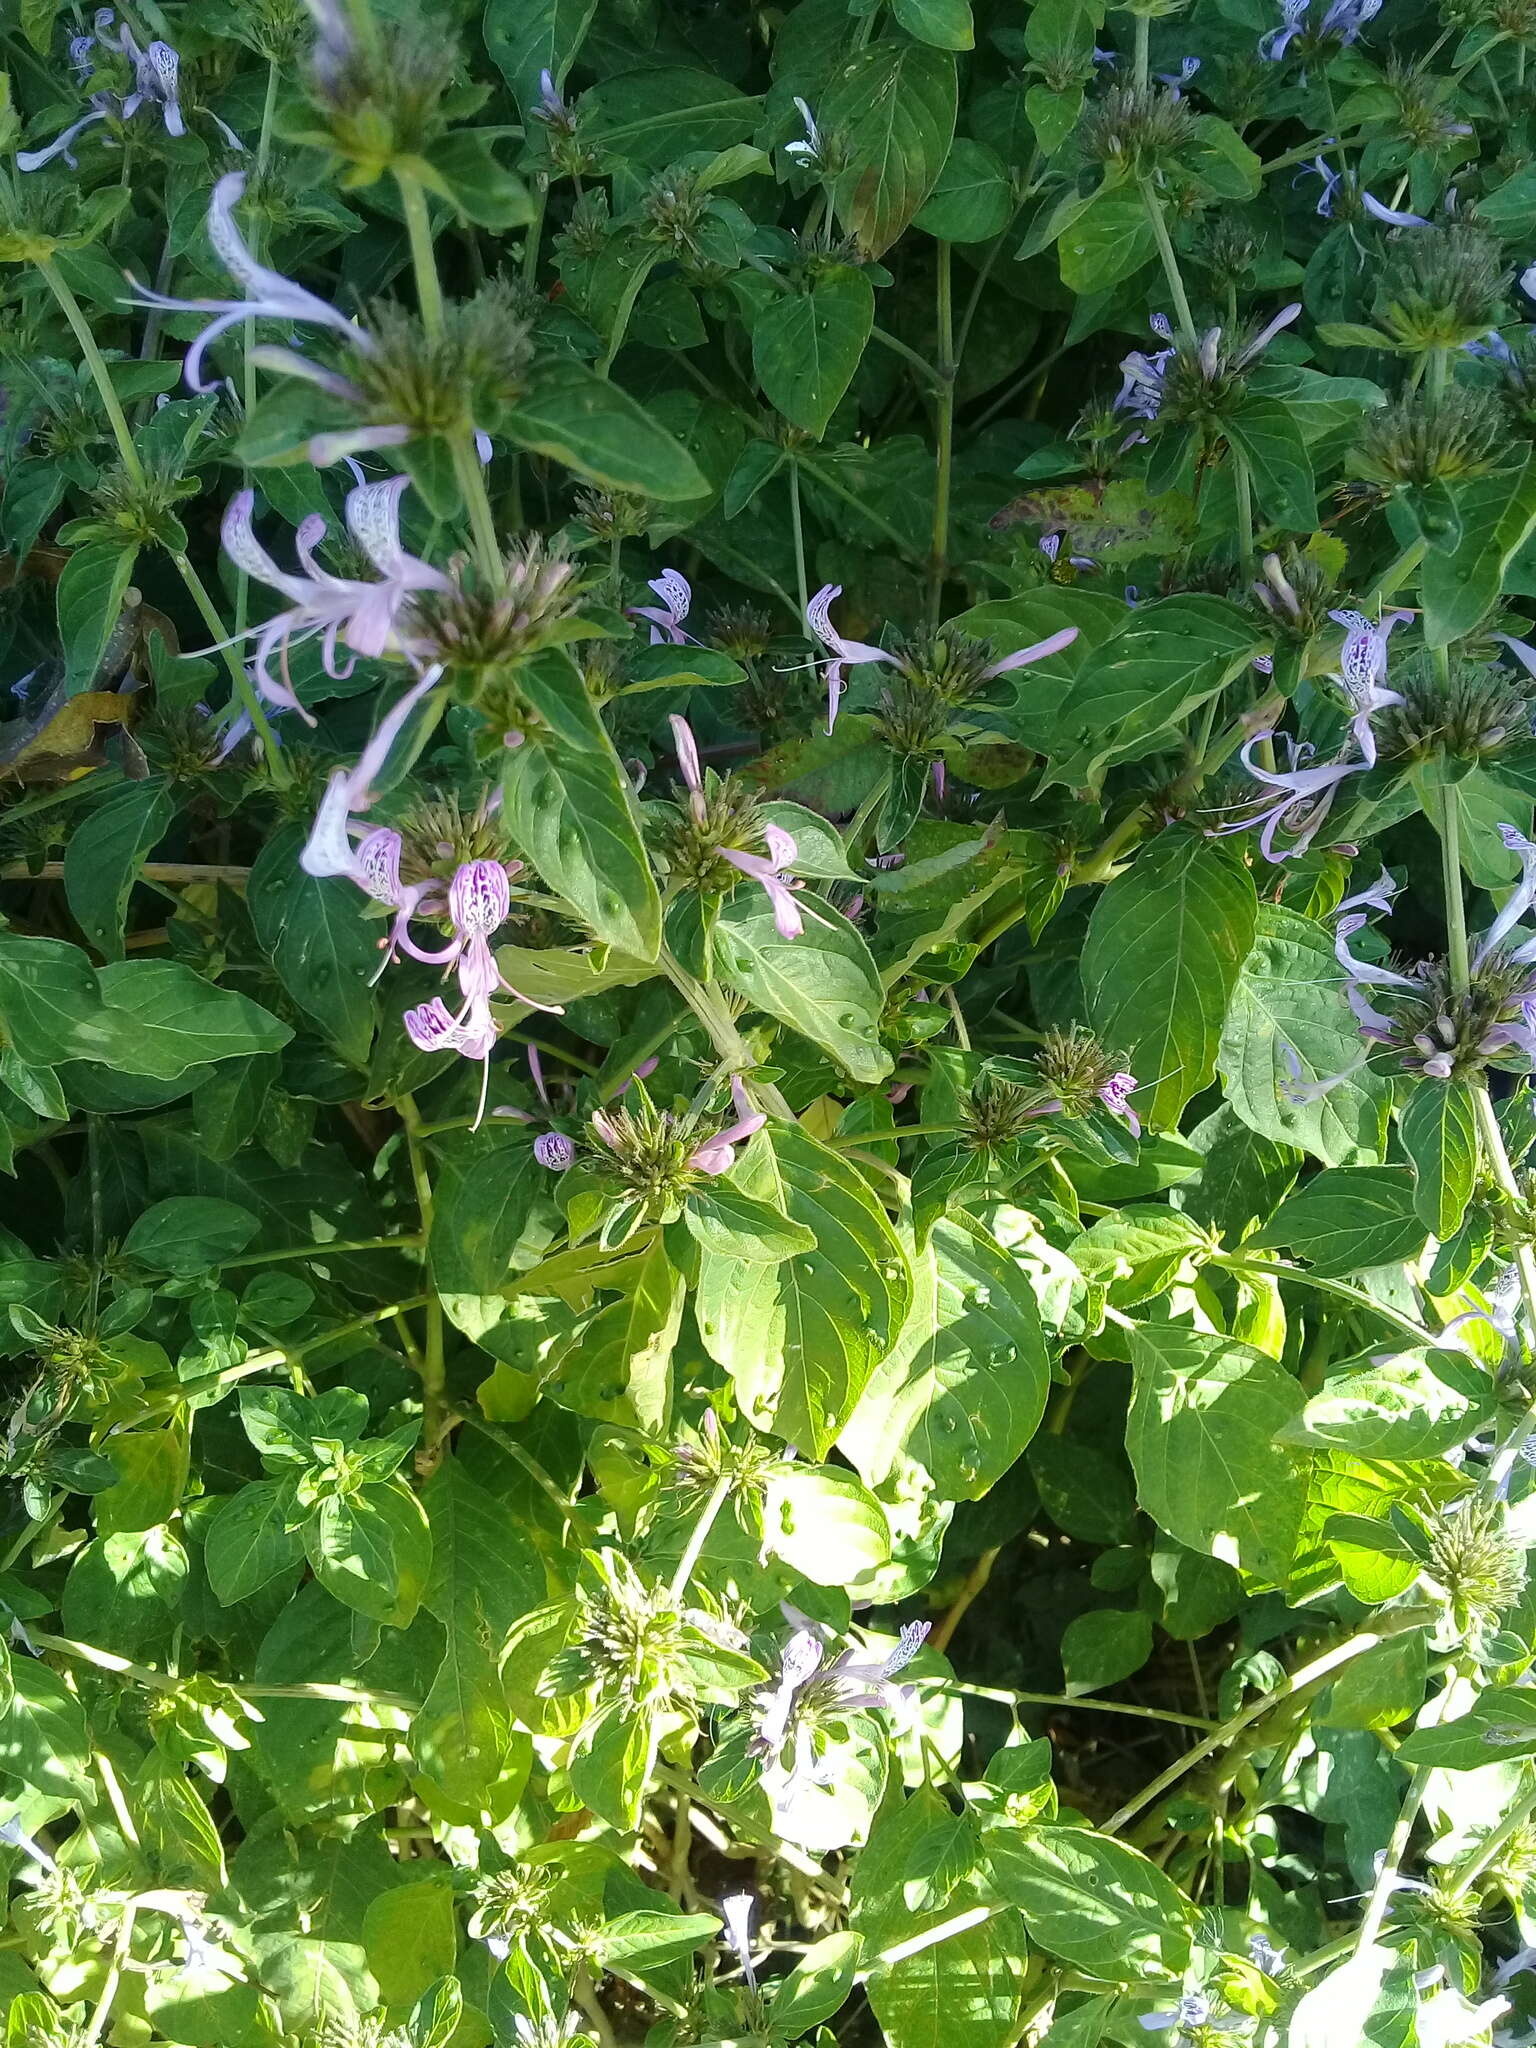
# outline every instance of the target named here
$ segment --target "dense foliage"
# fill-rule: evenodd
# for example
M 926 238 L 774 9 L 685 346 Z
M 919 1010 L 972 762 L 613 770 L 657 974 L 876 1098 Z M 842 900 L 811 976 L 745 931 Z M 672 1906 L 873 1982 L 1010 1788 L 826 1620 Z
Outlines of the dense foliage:
M 0 1568 L 0 2032 L 6 2048 L 546 2048 L 738 2041 L 917 2048 L 1520 2043 L 1536 2030 L 1536 1168 L 1536 647 L 1536 265 L 1530 0 L 786 0 L 117 0 L 0 0 L 0 771 L 0 1349 L 7 1388 Z

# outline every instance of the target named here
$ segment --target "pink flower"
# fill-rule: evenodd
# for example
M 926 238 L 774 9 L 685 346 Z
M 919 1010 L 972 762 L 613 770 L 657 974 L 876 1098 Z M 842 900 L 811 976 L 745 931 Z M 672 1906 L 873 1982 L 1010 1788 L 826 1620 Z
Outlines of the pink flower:
M 484 1116 L 490 1057 L 498 1038 L 498 1028 L 485 1000 L 468 1005 L 458 1018 L 452 1015 L 440 996 L 404 1012 L 403 1022 L 410 1041 L 423 1053 L 452 1052 L 482 1063 L 483 1070 L 479 1102 L 473 1128 L 477 1130 Z
M 691 607 L 692 595 L 690 583 L 680 572 L 668 568 L 647 585 L 662 600 L 657 607 L 637 606 L 627 608 L 631 616 L 649 621 L 651 625 L 650 644 L 684 644 L 690 637 L 681 630 Z
M 767 1120 L 764 1114 L 753 1110 L 740 1079 L 738 1075 L 731 1080 L 731 1093 L 738 1115 L 738 1120 L 701 1145 L 690 1156 L 687 1165 L 712 1177 L 727 1173 L 735 1162 L 734 1147 L 748 1139 L 764 1126 Z
M 1258 734 L 1244 744 L 1240 755 L 1250 775 L 1266 789 L 1276 792 L 1273 798 L 1260 794 L 1240 805 L 1246 815 L 1212 829 L 1216 837 L 1260 827 L 1260 850 L 1266 860 L 1275 864 L 1306 852 L 1328 815 L 1340 784 L 1351 775 L 1366 772 L 1367 762 L 1308 765 L 1315 749 L 1284 734 L 1279 738 L 1288 751 L 1290 766 L 1278 771 L 1265 768 L 1254 759 L 1254 749 L 1277 736 L 1272 732 Z M 1276 850 L 1275 836 L 1281 829 L 1294 836 L 1288 848 Z
M 1386 687 L 1388 638 L 1396 625 L 1412 618 L 1413 614 L 1403 611 L 1388 612 L 1378 624 L 1354 610 L 1333 610 L 1328 616 L 1346 628 L 1336 675 L 1352 707 L 1351 729 L 1367 769 L 1376 766 L 1377 750 L 1370 716 L 1375 710 L 1403 702 L 1400 694 Z
M 777 930 L 784 939 L 800 937 L 805 925 L 794 894 L 793 881 L 784 879 L 799 851 L 792 835 L 774 824 L 762 826 L 767 856 L 721 846 L 720 857 L 763 888 L 772 905 Z M 708 819 L 698 747 L 687 720 L 675 714 L 668 718 L 694 821 L 702 825 Z

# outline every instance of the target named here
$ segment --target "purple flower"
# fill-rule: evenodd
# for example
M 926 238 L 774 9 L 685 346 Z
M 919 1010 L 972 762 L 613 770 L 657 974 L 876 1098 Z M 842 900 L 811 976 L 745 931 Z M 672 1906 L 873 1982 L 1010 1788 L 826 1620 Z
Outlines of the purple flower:
M 1413 614 L 1399 610 L 1385 615 L 1381 622 L 1373 622 L 1355 610 L 1333 610 L 1328 617 L 1347 628 L 1335 674 L 1352 706 L 1351 730 L 1367 767 L 1375 767 L 1377 754 L 1370 718 L 1375 710 L 1404 701 L 1399 694 L 1386 687 L 1388 638 L 1396 625 L 1412 618 Z
M 1512 824 L 1504 823 L 1497 828 L 1506 848 L 1519 856 L 1522 866 L 1521 877 L 1481 942 L 1474 963 L 1474 971 L 1482 966 L 1494 949 L 1501 945 L 1536 900 L 1536 845 Z M 1522 934 L 1526 941 L 1510 955 L 1512 960 L 1523 964 L 1536 954 L 1536 939 Z
M 356 486 L 345 498 L 345 522 L 354 541 L 379 571 L 382 580 L 374 583 L 336 576 L 318 565 L 313 551 L 328 530 L 319 514 L 306 518 L 297 530 L 296 549 L 305 574 L 281 571 L 255 537 L 252 520 L 254 492 L 239 491 L 225 512 L 222 531 L 225 552 L 240 570 L 290 599 L 290 607 L 247 631 L 257 639 L 252 672 L 265 698 L 314 722 L 300 704 L 286 675 L 290 648 L 321 634 L 324 665 L 328 675 L 341 680 L 351 673 L 353 662 L 338 667 L 337 642 L 342 641 L 358 655 L 376 659 L 387 651 L 404 651 L 396 637 L 397 615 L 416 591 L 448 587 L 444 573 L 404 551 L 399 534 L 399 503 L 410 479 L 399 475 L 387 481 Z M 283 674 L 276 677 L 267 664 L 280 648 Z
M 98 41 L 108 47 L 115 47 L 128 59 L 134 69 L 134 89 L 121 103 L 122 118 L 129 120 L 143 103 L 161 108 L 166 133 L 178 138 L 186 132 L 179 101 L 179 55 L 171 45 L 161 40 L 152 41 L 146 49 L 140 49 L 130 29 L 125 24 L 114 44 L 107 36 L 98 36 Z
M 1410 212 L 1396 210 L 1375 199 L 1373 195 L 1362 188 L 1360 194 L 1361 203 L 1364 209 L 1371 217 L 1393 228 L 1419 227 L 1431 225 L 1427 217 Z
M 1113 403 L 1113 410 L 1126 412 L 1133 418 L 1150 421 L 1157 419 L 1163 401 L 1165 372 L 1178 351 L 1171 346 L 1150 355 L 1143 351 L 1133 351 L 1121 360 L 1122 386 Z
M 650 643 L 654 645 L 663 643 L 684 644 L 690 637 L 680 629 L 691 608 L 692 594 L 688 580 L 678 571 L 667 569 L 647 585 L 661 601 L 657 607 L 628 607 L 631 616 L 649 621 L 651 625 Z
M 758 1986 L 751 1951 L 751 1918 L 754 1902 L 752 1894 L 738 1894 L 722 1900 L 720 1907 L 727 1939 L 741 1966 L 744 1980 L 750 1992 L 756 1993 Z
M 400 877 L 401 834 L 392 828 L 380 827 L 364 836 L 353 857 L 352 878 L 374 899 L 397 912 L 386 937 L 379 942 L 384 954 L 373 980 L 379 979 L 401 949 L 410 951 L 409 922 L 413 916 L 441 914 L 441 887 L 435 877 L 407 886 Z
M 1286 1952 L 1285 1948 L 1277 1948 L 1265 1933 L 1260 1932 L 1251 1937 L 1248 1946 L 1248 1956 L 1253 1965 L 1264 1974 L 1273 1977 L 1278 1976 L 1284 1968 Z
M 1304 31 L 1309 0 L 1281 0 L 1282 23 L 1279 27 L 1267 31 L 1259 40 L 1257 47 L 1260 58 L 1267 62 L 1278 62 L 1282 60 L 1291 42 Z
M 533 1146 L 534 1157 L 541 1166 L 551 1171 L 562 1172 L 570 1168 L 576 1158 L 576 1148 L 571 1138 L 559 1132 L 545 1131 L 535 1138 Z
M 1107 1080 L 1098 1091 L 1099 1099 L 1111 1113 L 1125 1120 L 1134 1136 L 1140 1137 L 1142 1128 L 1139 1116 L 1130 1106 L 1129 1097 L 1139 1086 L 1135 1076 L 1128 1072 L 1118 1072 Z
M 173 312 L 204 312 L 215 316 L 189 348 L 184 366 L 187 385 L 201 395 L 215 387 L 201 379 L 202 357 L 210 343 L 227 330 L 249 318 L 323 325 L 341 333 L 353 347 L 371 353 L 374 342 L 338 309 L 281 274 L 259 263 L 246 245 L 234 220 L 234 209 L 245 189 L 245 174 L 231 171 L 219 179 L 212 194 L 207 221 L 208 235 L 216 254 L 246 295 L 240 300 L 179 300 L 133 282 L 136 303 Z
M 394 741 L 415 706 L 435 687 L 441 676 L 441 667 L 432 667 L 390 708 L 353 768 L 333 770 L 308 839 L 299 856 L 303 871 L 315 877 L 345 876 L 372 892 L 369 881 L 361 872 L 351 842 L 352 817 L 369 809 L 377 794 L 372 785 L 382 770 Z
M 473 1128 L 478 1129 L 485 1110 L 490 1058 L 498 1037 L 498 1028 L 485 1000 L 473 1003 L 458 1017 L 453 1016 L 440 996 L 404 1012 L 403 1023 L 408 1036 L 417 1049 L 427 1053 L 452 1052 L 482 1063 L 483 1071 L 479 1102 Z
M 1154 74 L 1158 81 L 1169 87 L 1174 99 L 1182 98 L 1182 89 L 1191 82 L 1201 68 L 1201 59 L 1195 55 L 1182 58 L 1178 72 Z

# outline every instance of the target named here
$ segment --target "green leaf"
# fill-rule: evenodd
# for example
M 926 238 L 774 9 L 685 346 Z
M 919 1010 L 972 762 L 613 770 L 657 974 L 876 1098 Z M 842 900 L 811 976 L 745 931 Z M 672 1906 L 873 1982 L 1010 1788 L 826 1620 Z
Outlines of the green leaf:
M 839 265 L 815 275 L 807 292 L 789 292 L 775 299 L 752 326 L 752 353 L 755 375 L 767 399 L 786 419 L 819 439 L 856 372 L 874 321 L 874 292 L 867 275 L 851 266 Z
M 1023 1940 L 1016 1914 L 1006 1911 L 897 1961 L 873 1966 L 867 1985 L 869 2002 L 889 2048 L 1006 2048 L 1017 2034 Z
M 772 1989 L 768 2026 L 772 2039 L 789 2042 L 838 2013 L 851 1990 L 863 1947 L 863 1936 L 848 1930 L 826 1936 L 809 1946 L 793 1970 Z
M 833 189 L 838 218 L 868 256 L 879 257 L 901 234 L 936 184 L 951 146 L 956 115 L 957 83 L 954 56 L 925 43 L 891 37 L 868 45 L 844 63 L 831 80 L 817 113 L 822 129 L 842 136 L 845 165 Z
M 998 154 L 984 143 L 962 136 L 955 139 L 935 186 L 914 218 L 914 226 L 938 240 L 962 244 L 989 240 L 1003 232 L 1014 215 L 1014 199 L 1006 165 Z
M 1130 1336 L 1135 1382 L 1126 1438 L 1141 1505 L 1167 1533 L 1188 1547 L 1235 1566 L 1262 1582 L 1282 1582 L 1295 1549 L 1307 1501 L 1306 1462 L 1276 1447 L 1275 1435 L 1301 1412 L 1302 1392 L 1289 1372 L 1248 1345 L 1176 1325 L 1140 1324 Z
M 20 1780 L 33 1792 L 71 1804 L 90 1794 L 90 1743 L 80 1702 L 58 1674 L 35 1658 L 13 1660 L 11 1703 L 0 1719 L 0 1770 Z
M 1309 1399 L 1300 1417 L 1281 1433 L 1286 1442 L 1315 1444 L 1348 1451 L 1361 1458 L 1406 1459 L 1437 1457 L 1465 1442 L 1490 1418 L 1495 1406 L 1491 1376 L 1478 1364 L 1457 1351 L 1437 1350 L 1376 1357 L 1365 1370 L 1332 1373 L 1321 1391 Z
M 1096 194 L 1087 208 L 1078 214 L 1058 238 L 1062 283 L 1072 292 L 1087 296 L 1106 291 L 1133 275 L 1156 256 L 1157 244 L 1147 211 L 1139 196 L 1119 188 L 1105 188 Z
M 717 152 L 750 139 L 759 119 L 760 103 L 737 90 L 717 73 L 669 64 L 611 73 L 582 96 L 582 139 L 649 169 L 659 169 L 690 152 Z
M 1479 1136 L 1472 1093 L 1466 1082 L 1425 1079 L 1416 1086 L 1398 1123 L 1402 1144 L 1415 1170 L 1414 1211 L 1429 1233 L 1442 1242 L 1451 1238 L 1459 1227 L 1476 1185 L 1480 1158 Z
M 1378 1067 L 1356 1066 L 1362 1050 L 1358 1023 L 1345 998 L 1329 931 L 1317 922 L 1278 905 L 1260 903 L 1255 940 L 1238 976 L 1217 1055 L 1230 1106 L 1249 1128 L 1274 1141 L 1303 1150 L 1329 1166 L 1372 1162 L 1382 1150 L 1392 1085 Z M 1311 1084 L 1347 1073 L 1349 1077 L 1313 1099 L 1295 1102 L 1287 1092 L 1292 1082 Z
M 685 1295 L 682 1277 L 671 1265 L 662 1235 L 658 1234 L 628 1272 L 625 1293 L 593 1314 L 552 1360 L 556 1373 L 565 1376 L 562 1398 L 579 1413 L 638 1426 L 649 1435 L 661 1435 L 669 1423 L 672 1400 L 672 1356 L 679 1331 Z
M 1061 1960 L 1112 1981 L 1135 1982 L 1148 1974 L 1179 1976 L 1188 1962 L 1191 1941 L 1189 1905 L 1179 1889 L 1147 1858 L 1128 1845 L 1081 1827 L 1038 1827 L 1020 1832 L 1001 1827 L 987 1830 L 986 1844 L 991 1877 L 999 1893 L 1019 1909 L 1031 1940 Z
M 498 1651 L 517 1623 L 541 1601 L 545 1588 L 545 1571 L 527 1534 L 503 1500 L 474 1482 L 455 1458 L 444 1459 L 422 1493 L 432 1533 L 432 1569 L 422 1601 L 443 1627 L 443 1654 L 421 1710 L 412 1723 L 411 1745 L 418 1767 L 447 1799 L 477 1809 L 507 1767 L 517 1742 L 512 1712 L 498 1669 Z
M 527 744 L 510 755 L 504 773 L 505 813 L 508 830 L 548 884 L 598 936 L 621 951 L 643 959 L 654 959 L 660 947 L 660 904 L 640 839 L 632 796 L 610 744 L 602 753 L 578 751 L 552 739 Z
M 545 372 L 516 402 L 502 408 L 501 425 L 518 446 L 559 461 L 582 477 L 610 491 L 626 492 L 667 502 L 702 497 L 710 487 L 689 452 L 630 395 L 583 364 L 564 361 Z
M 76 1059 L 107 1061 L 113 1058 L 118 1040 L 112 1023 L 104 1014 L 97 977 L 83 951 L 60 940 L 0 932 L 0 1036 L 25 1064 L 42 1067 Z
M 1185 718 L 1243 673 L 1267 640 L 1255 620 L 1225 600 L 1198 593 L 1183 593 L 1132 609 L 1115 622 L 1118 629 L 1106 637 L 1096 636 L 1049 713 L 1049 726 L 1038 738 L 1052 756 L 1051 781 L 1074 786 L 1095 782 L 1109 764 L 1144 757 L 1166 743 Z M 1026 672 L 1029 694 L 1037 696 L 1044 671 L 1035 667 Z
M 1497 598 L 1506 568 L 1536 526 L 1536 456 L 1528 456 L 1523 466 L 1472 479 L 1452 489 L 1460 529 L 1452 549 L 1429 548 L 1420 571 L 1425 643 L 1432 647 L 1444 647 L 1474 630 Z
M 584 40 L 596 10 L 596 0 L 487 0 L 484 18 L 484 34 L 488 52 L 515 95 L 526 124 L 540 102 L 540 76 L 546 69 L 561 86 Z
M 1324 1276 L 1343 1275 L 1414 1257 L 1422 1248 L 1427 1233 L 1415 1207 L 1415 1176 L 1408 1166 L 1336 1168 L 1316 1176 L 1286 1199 L 1264 1230 L 1248 1241 L 1252 1247 L 1287 1247 Z
M 380 1623 L 399 1628 L 408 1626 L 419 1606 L 431 1569 L 432 1547 L 430 1529 L 421 1503 L 402 1480 L 365 1485 L 349 1497 L 334 1495 L 321 1502 L 317 1522 L 305 1529 L 305 1544 L 317 1579 L 342 1602 Z
M 817 1585 L 844 1586 L 884 1565 L 891 1554 L 891 1536 L 885 1512 L 870 1493 L 849 1473 L 836 1468 L 795 1464 L 776 1467 L 768 1477 L 763 1499 L 763 1547 L 782 1560 L 796 1573 Z
M 704 1347 L 733 1376 L 744 1411 L 755 1427 L 770 1429 L 819 1463 L 852 1412 L 875 1365 L 891 1346 L 908 1309 L 911 1281 L 907 1258 L 886 1214 L 855 1167 L 796 1126 L 776 1123 L 755 1145 L 736 1173 L 755 1192 L 812 1232 L 817 1249 L 775 1265 L 750 1265 L 702 1251 L 694 1309 Z
M 1023 1268 L 977 1224 L 941 1220 L 913 1262 L 914 1288 L 911 1308 L 896 1345 L 877 1368 L 839 1439 L 839 1448 L 871 1486 L 880 1486 L 903 1465 L 916 1467 L 926 1485 L 944 1499 L 981 1499 L 1019 1457 L 1040 1425 L 1050 1379 L 1050 1363 L 1032 1288 Z
M 70 910 L 82 932 L 99 953 L 110 959 L 124 958 L 124 925 L 129 898 L 145 858 L 165 834 L 176 812 L 176 800 L 167 782 L 148 780 L 123 784 L 74 828 L 64 853 L 64 883 Z
M 1120 1682 L 1142 1668 L 1152 1653 L 1152 1617 L 1138 1610 L 1103 1610 L 1091 1611 L 1073 1618 L 1061 1635 L 1061 1659 L 1069 1693 L 1087 1692 Z
M 280 1050 L 292 1037 L 292 1029 L 247 997 L 214 984 L 178 961 L 132 960 L 103 967 L 97 977 L 112 1038 L 114 1062 L 125 1072 L 165 1079 L 174 1079 L 195 1065 Z
M 1478 1695 L 1469 1712 L 1442 1725 L 1417 1730 L 1405 1738 L 1396 1753 L 1405 1766 L 1444 1769 L 1478 1769 L 1495 1762 L 1508 1762 L 1536 1754 L 1536 1701 L 1528 1691 L 1512 1686 L 1491 1686 Z
M 496 159 L 493 136 L 473 129 L 462 129 L 435 140 L 424 159 L 459 213 L 468 221 L 499 234 L 527 224 L 533 217 L 534 203 L 525 183 Z
M 488 1130 L 480 1133 L 453 1133 L 434 1147 L 433 1208 L 429 1252 L 434 1284 L 441 1294 L 494 1295 L 508 1282 L 511 1259 L 552 1179 L 539 1165 L 526 1141 L 498 1141 Z
M 1141 851 L 1132 867 L 1105 887 L 1091 914 L 1081 968 L 1091 1021 L 1105 1045 L 1125 1059 L 1142 1084 L 1136 1103 L 1141 1116 L 1153 1129 L 1171 1127 L 1188 1099 L 1212 1079 L 1228 1002 L 1254 935 L 1258 905 L 1252 877 L 1206 837 L 1176 827 L 1162 833 Z
M 386 1890 L 366 1907 L 363 1930 L 368 1966 L 379 1986 L 380 1998 L 389 2005 L 412 2004 L 439 1978 L 453 1971 L 457 1955 L 457 1927 L 452 1886 L 442 1879 L 425 1879 Z
M 295 1516 L 291 1483 L 284 1481 L 259 1481 L 246 1486 L 223 1502 L 209 1527 L 205 1550 L 206 1566 L 215 1597 L 226 1606 L 246 1598 L 303 1557 L 303 1541 L 296 1528 L 289 1527 Z
M 969 0 L 892 0 L 893 16 L 902 29 L 917 40 L 948 51 L 971 50 L 974 46 L 974 27 Z
M 877 1036 L 885 995 L 865 941 L 848 920 L 806 892 L 798 897 L 804 928 L 800 936 L 788 941 L 777 932 L 772 909 L 759 889 L 740 885 L 722 905 L 713 936 L 714 955 L 723 979 L 752 1004 L 802 1034 L 861 1083 L 877 1082 L 890 1072 L 893 1062 Z
M 815 1239 L 804 1226 L 793 1222 L 766 1203 L 749 1196 L 723 1179 L 694 1189 L 684 1202 L 683 1221 L 689 1232 L 699 1243 L 718 1256 L 743 1259 L 751 1263 L 774 1263 L 814 1249 Z
M 1283 403 L 1249 394 L 1237 408 L 1222 416 L 1222 432 L 1247 461 L 1253 487 L 1255 518 L 1258 524 L 1284 527 L 1310 534 L 1317 524 L 1316 486 L 1311 461 L 1300 425 Z
M 88 688 L 96 675 L 121 611 L 123 597 L 131 582 L 138 555 L 138 546 L 103 540 L 89 542 L 71 554 L 57 583 L 58 634 L 66 656 L 66 690 L 71 696 Z
M 154 1204 L 136 1219 L 122 1244 L 124 1253 L 161 1272 L 188 1277 L 216 1269 L 220 1263 L 244 1250 L 260 1230 L 259 1219 L 237 1204 L 209 1196 L 171 1197 Z

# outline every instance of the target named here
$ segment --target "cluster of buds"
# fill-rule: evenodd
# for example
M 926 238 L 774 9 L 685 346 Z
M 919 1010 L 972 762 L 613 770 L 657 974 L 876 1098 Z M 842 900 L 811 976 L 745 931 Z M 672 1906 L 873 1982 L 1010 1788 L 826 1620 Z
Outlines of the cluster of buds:
M 732 892 L 743 877 L 761 887 L 771 903 L 777 932 L 788 941 L 802 935 L 803 919 L 796 897 L 792 869 L 799 852 L 794 837 L 782 827 L 760 818 L 756 799 L 741 781 L 702 770 L 694 735 L 686 720 L 674 714 L 669 719 L 687 796 L 666 839 L 664 854 L 669 870 L 682 884 L 711 899 Z
M 1492 392 L 1452 387 L 1436 398 L 1417 393 L 1364 415 L 1349 465 L 1354 476 L 1379 486 L 1384 496 L 1400 486 L 1422 489 L 1434 483 L 1466 481 L 1486 473 L 1504 457 L 1509 429 L 1504 407 Z
M 635 1086 L 635 1106 L 601 1108 L 590 1117 L 588 1161 L 602 1178 L 615 1184 L 652 1220 L 666 1216 L 699 1179 L 719 1177 L 735 1164 L 735 1148 L 754 1135 L 767 1122 L 763 1112 L 754 1110 L 739 1077 L 733 1077 L 730 1088 L 736 1118 L 723 1127 L 714 1119 L 695 1110 L 679 1114 L 655 1107 L 641 1082 Z
M 1452 1647 L 1479 1650 L 1498 1634 L 1505 1616 L 1520 1601 L 1526 1585 L 1526 1553 L 1508 1524 L 1508 1510 L 1503 1502 L 1474 1494 L 1455 1502 L 1425 1521 L 1423 1539 L 1423 1577 L 1446 1603 L 1446 1619 L 1441 1634 Z
M 1139 1086 L 1136 1077 L 1088 1031 L 1079 1025 L 1067 1031 L 1048 1030 L 1034 1064 L 1050 1096 L 1049 1111 L 1071 1117 L 1089 1116 L 1097 1104 L 1123 1120 L 1135 1136 L 1140 1136 L 1141 1124 L 1129 1100 Z
M 1197 113 L 1183 97 L 1179 85 L 1115 85 L 1086 109 L 1077 134 L 1083 158 L 1111 167 L 1129 176 L 1150 176 L 1186 148 L 1197 132 Z
M 688 1706 L 701 1699 L 727 1705 L 761 1668 L 745 1656 L 745 1639 L 739 1630 L 698 1606 L 683 1606 L 663 1584 L 649 1584 L 619 1552 L 585 1553 L 576 1600 L 575 1626 L 569 1642 L 550 1659 L 539 1682 L 540 1693 L 556 1698 L 587 1690 L 624 1710 L 655 1710 L 668 1704 Z
M 400 622 L 401 636 L 419 660 L 438 663 L 466 685 L 468 697 L 485 716 L 490 733 L 513 746 L 531 715 L 515 684 L 518 664 L 545 648 L 566 643 L 585 588 L 574 565 L 552 551 L 538 535 L 504 553 L 499 583 L 489 589 L 477 568 L 461 556 L 453 559 L 439 579 L 414 594 Z
M 1404 664 L 1394 681 L 1402 701 L 1383 710 L 1376 723 L 1382 759 L 1401 764 L 1437 759 L 1484 763 L 1530 743 L 1533 707 L 1528 692 L 1504 667 L 1452 654 L 1446 676 L 1441 676 L 1433 662 L 1421 655 Z
M 1401 348 L 1423 353 L 1464 348 L 1467 343 L 1481 340 L 1495 324 L 1503 301 L 1506 268 L 1500 246 L 1491 233 L 1468 224 L 1454 222 L 1446 225 L 1421 225 L 1391 240 L 1372 309 L 1375 322 Z

